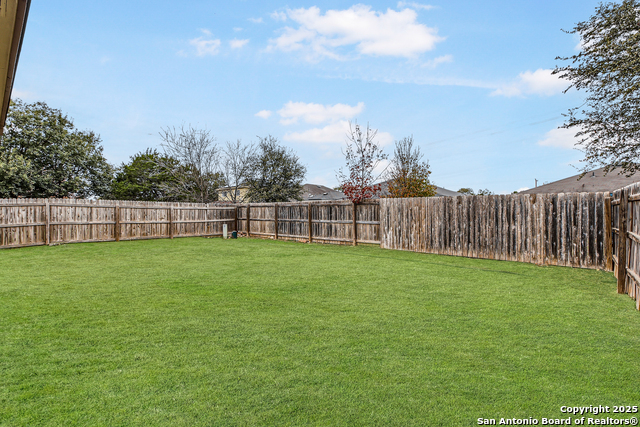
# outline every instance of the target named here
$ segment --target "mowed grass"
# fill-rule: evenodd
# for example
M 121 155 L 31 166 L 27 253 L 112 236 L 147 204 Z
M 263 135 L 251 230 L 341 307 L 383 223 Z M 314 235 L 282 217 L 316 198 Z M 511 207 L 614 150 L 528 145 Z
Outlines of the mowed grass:
M 383 250 L 373 247 L 346 247 L 246 239 L 230 240 L 194 238 L 184 239 L 71 245 L 0 251 L 0 426 L 66 425 L 209 426 L 241 425 L 448 426 L 477 425 L 477 418 L 567 418 L 560 410 L 561 405 L 640 405 L 640 316 L 628 296 L 617 295 L 614 275 L 604 272 Z

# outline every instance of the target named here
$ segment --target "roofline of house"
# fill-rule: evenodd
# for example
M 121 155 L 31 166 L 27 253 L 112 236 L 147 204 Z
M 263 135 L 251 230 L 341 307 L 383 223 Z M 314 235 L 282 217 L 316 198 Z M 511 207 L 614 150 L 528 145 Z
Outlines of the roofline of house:
M 236 186 L 232 186 L 220 187 L 215 190 L 216 191 L 222 191 L 236 189 L 247 189 L 250 187 L 247 185 L 240 185 Z
M 4 84 L 4 93 L 2 101 L 2 107 L 0 113 L 0 138 L 2 135 L 10 103 L 12 91 L 23 41 L 31 2 L 31 0 L 18 0 L 17 5 L 14 28 L 11 44 L 9 60 L 7 68 L 7 78 Z

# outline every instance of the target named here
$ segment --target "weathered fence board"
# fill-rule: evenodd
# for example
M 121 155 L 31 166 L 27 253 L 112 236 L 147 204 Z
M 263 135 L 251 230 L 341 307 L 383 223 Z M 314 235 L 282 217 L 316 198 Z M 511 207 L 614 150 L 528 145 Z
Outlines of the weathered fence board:
M 481 258 L 507 260 L 548 265 L 561 265 L 586 268 L 608 269 L 605 253 L 611 236 L 605 233 L 605 198 L 609 194 L 599 193 L 574 193 L 570 194 L 506 195 L 444 197 L 415 199 L 380 199 L 381 246 L 385 248 Z

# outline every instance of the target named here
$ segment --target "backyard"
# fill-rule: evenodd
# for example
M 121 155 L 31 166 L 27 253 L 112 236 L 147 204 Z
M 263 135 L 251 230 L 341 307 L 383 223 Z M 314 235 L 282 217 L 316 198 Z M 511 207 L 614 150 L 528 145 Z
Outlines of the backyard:
M 362 246 L 354 247 L 251 239 L 187 238 L 183 239 L 76 244 L 0 251 L 0 426 L 47 425 L 400 425 L 464 426 L 478 424 L 477 418 L 566 418 L 574 415 L 560 412 L 561 406 L 640 405 L 640 317 L 630 297 L 617 294 L 614 274 L 600 271 L 422 254 Z M 612 413 L 595 416 L 627 417 Z

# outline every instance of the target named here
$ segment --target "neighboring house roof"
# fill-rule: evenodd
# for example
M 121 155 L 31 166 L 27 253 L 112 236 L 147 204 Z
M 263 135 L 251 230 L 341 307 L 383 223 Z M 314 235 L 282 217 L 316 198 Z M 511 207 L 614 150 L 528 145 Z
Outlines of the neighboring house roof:
M 10 102 L 12 90 L 27 20 L 31 0 L 0 0 L 0 98 L 3 102 L 0 106 L 0 137 L 2 134 Z
M 450 190 L 440 187 L 436 186 L 436 193 L 435 197 L 446 197 L 461 196 L 462 194 L 455 191 Z M 390 194 L 388 189 L 389 185 L 389 181 L 385 181 L 381 183 L 382 187 L 381 196 L 387 196 Z
M 325 186 L 313 184 L 303 184 L 302 201 L 327 200 L 343 200 L 347 197 L 341 192 L 330 188 Z
M 580 180 L 580 174 L 546 184 L 527 190 L 519 192 L 519 194 L 559 193 L 582 192 L 611 192 L 636 182 L 640 181 L 640 173 L 629 177 L 624 174 L 618 174 L 619 170 L 614 170 L 605 175 L 603 167 L 586 173 Z

